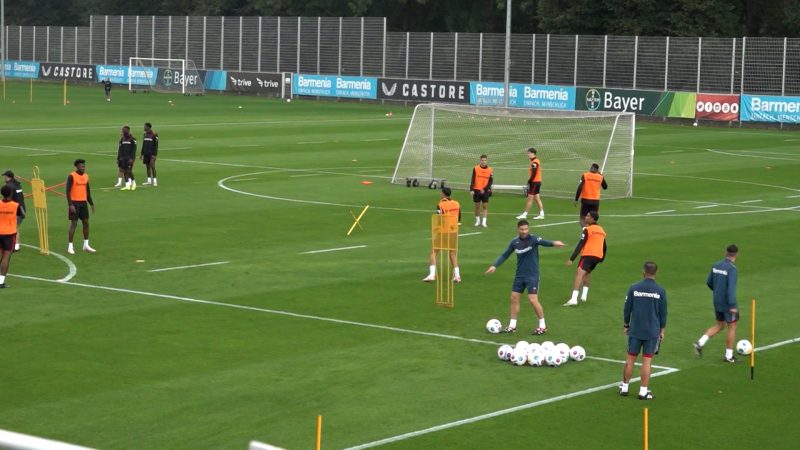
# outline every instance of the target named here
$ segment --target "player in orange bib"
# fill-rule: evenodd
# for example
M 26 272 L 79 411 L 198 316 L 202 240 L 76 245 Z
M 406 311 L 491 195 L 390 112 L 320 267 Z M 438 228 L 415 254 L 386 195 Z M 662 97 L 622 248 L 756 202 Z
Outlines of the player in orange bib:
M 11 256 L 14 252 L 17 232 L 17 227 L 18 217 L 25 218 L 25 213 L 21 206 L 16 202 L 11 199 L 15 191 L 8 185 L 4 185 L 0 190 L 0 194 L 2 194 L 2 200 L 0 203 L 0 288 L 6 288 L 5 279 L 8 272 Z
M 586 226 L 585 219 L 586 214 L 590 211 L 595 211 L 599 212 L 601 189 L 606 190 L 608 186 L 604 176 L 600 172 L 598 164 L 593 163 L 588 171 L 582 174 L 581 178 L 576 191 L 575 198 L 575 205 L 580 198 L 581 204 L 579 219 L 582 228 Z
M 85 172 L 85 160 L 78 159 L 74 161 L 75 171 L 69 174 L 66 181 L 66 195 L 68 203 L 68 215 L 70 222 L 68 238 L 69 239 L 67 253 L 74 254 L 73 240 L 77 225 L 78 218 L 82 221 L 84 239 L 83 250 L 94 254 L 95 250 L 89 244 L 89 207 L 91 207 L 91 212 L 94 213 L 95 209 L 91 195 L 89 184 L 89 176 Z
M 461 213 L 458 201 L 451 199 L 451 189 L 447 187 L 441 188 L 441 198 L 437 206 L 437 214 L 453 216 L 460 224 L 461 218 Z M 448 252 L 451 263 L 454 269 L 453 274 L 453 280 L 456 284 L 461 282 L 460 271 L 457 258 L 457 251 L 451 250 Z M 422 280 L 428 282 L 435 281 L 436 277 L 436 260 L 437 250 L 432 250 L 429 261 L 429 275 Z
M 532 206 L 534 200 L 539 208 L 539 214 L 532 219 L 539 220 L 544 219 L 544 214 L 543 205 L 540 196 L 540 192 L 542 181 L 542 172 L 541 163 L 537 156 L 537 149 L 532 147 L 528 149 L 528 156 L 530 161 L 529 166 L 529 177 L 527 183 L 527 196 L 526 205 L 524 211 L 516 218 L 520 220 L 525 220 Z
M 571 297 L 563 306 L 574 306 L 578 304 L 578 296 L 579 290 L 582 286 L 581 299 L 582 302 L 586 302 L 590 283 L 591 273 L 598 264 L 604 260 L 606 253 L 606 233 L 601 226 L 598 225 L 599 215 L 596 211 L 589 211 L 585 217 L 586 225 L 582 230 L 581 238 L 570 258 L 567 260 L 566 265 L 570 266 L 579 253 L 581 255 L 573 285 L 573 289 Z
M 479 164 L 474 167 L 473 170 L 470 185 L 470 190 L 473 196 L 473 200 L 475 207 L 475 221 L 474 226 L 480 226 L 487 227 L 488 203 L 491 196 L 491 191 L 493 180 L 493 170 L 489 167 L 487 162 L 488 158 L 485 154 L 480 156 Z

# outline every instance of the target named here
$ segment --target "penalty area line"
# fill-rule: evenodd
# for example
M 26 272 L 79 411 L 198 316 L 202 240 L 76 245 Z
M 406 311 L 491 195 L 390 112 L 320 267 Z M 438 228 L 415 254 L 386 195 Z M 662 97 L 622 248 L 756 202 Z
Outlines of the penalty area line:
M 423 429 L 394 436 L 348 448 L 344 450 L 357 450 L 375 447 L 416 437 L 485 420 L 512 413 L 562 401 L 597 392 L 619 386 L 619 381 L 610 383 L 541 400 L 512 407 L 476 416 Z M 671 374 L 679 371 L 679 369 L 669 369 L 664 371 L 652 374 L 650 378 Z M 640 381 L 639 377 L 630 380 L 631 383 Z

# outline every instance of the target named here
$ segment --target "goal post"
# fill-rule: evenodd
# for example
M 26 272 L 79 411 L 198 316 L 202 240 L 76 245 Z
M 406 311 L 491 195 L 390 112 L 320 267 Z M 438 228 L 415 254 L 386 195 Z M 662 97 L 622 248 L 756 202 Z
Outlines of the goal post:
M 570 198 L 574 196 L 580 174 L 588 170 L 592 163 L 599 164 L 609 186 L 603 198 L 623 198 L 632 196 L 635 128 L 635 114 L 623 112 L 562 111 L 441 104 L 420 104 L 415 108 L 391 182 L 398 184 L 430 186 L 445 184 L 454 189 L 468 189 L 472 170 L 482 154 L 486 154 L 494 173 L 493 191 L 524 193 L 528 176 L 527 148 L 535 147 L 542 164 L 543 174 L 542 192 L 545 196 Z
M 165 92 L 180 93 L 184 95 L 195 94 L 201 94 L 205 93 L 203 77 L 192 60 L 188 59 L 160 58 L 130 57 L 128 69 L 128 87 L 131 92 L 142 88 L 159 92 Z

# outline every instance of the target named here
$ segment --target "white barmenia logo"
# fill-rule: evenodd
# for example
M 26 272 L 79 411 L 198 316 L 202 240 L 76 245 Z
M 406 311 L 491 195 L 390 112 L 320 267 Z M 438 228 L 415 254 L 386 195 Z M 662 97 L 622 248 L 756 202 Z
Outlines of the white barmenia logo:
M 648 292 L 634 291 L 633 293 L 634 297 L 647 297 L 656 299 L 660 299 L 661 298 L 660 294 Z
M 725 270 L 718 269 L 714 268 L 712 268 L 712 272 L 716 274 L 719 274 L 727 276 L 728 274 L 729 273 Z

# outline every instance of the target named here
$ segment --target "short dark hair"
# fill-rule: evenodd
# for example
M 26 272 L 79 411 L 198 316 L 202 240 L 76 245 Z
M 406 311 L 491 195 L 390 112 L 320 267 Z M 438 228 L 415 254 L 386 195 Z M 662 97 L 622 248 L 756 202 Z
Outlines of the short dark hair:
M 130 127 L 128 125 L 124 125 L 122 128 L 123 131 L 127 133 L 131 132 L 130 131 Z
M 150 129 L 152 129 L 152 124 L 148 122 L 145 122 L 144 125 L 145 128 L 149 130 Z
M 599 171 L 599 165 L 597 163 L 593 163 L 590 168 L 591 171 Z
M 657 265 L 655 262 L 651 261 L 646 261 L 643 266 L 643 270 L 645 274 L 650 275 L 655 275 L 658 269 Z
M 485 154 L 481 154 L 479 159 L 487 158 L 489 157 Z
M 74 162 L 74 166 L 76 166 L 80 164 L 85 164 L 85 160 L 83 159 L 76 159 Z
M 537 149 L 533 147 L 529 147 L 527 151 L 530 153 L 533 153 L 535 156 L 537 153 Z
M 593 210 L 592 210 L 588 212 L 588 216 L 589 214 L 595 221 L 595 222 L 599 220 L 599 214 L 597 211 Z
M 732 245 L 727 246 L 726 251 L 728 256 L 733 256 L 737 255 L 739 251 L 738 247 L 734 244 L 730 244 Z
M 0 188 L 0 193 L 3 197 L 4 198 L 10 198 L 13 193 L 13 192 L 12 188 L 8 185 L 7 184 L 2 186 L 2 188 Z
M 443 194 L 447 197 L 450 197 L 452 192 L 450 188 L 448 187 L 443 187 L 441 190 Z
M 518 229 L 519 227 L 525 225 L 529 225 L 529 222 L 527 220 L 523 219 L 518 221 L 517 225 Z

